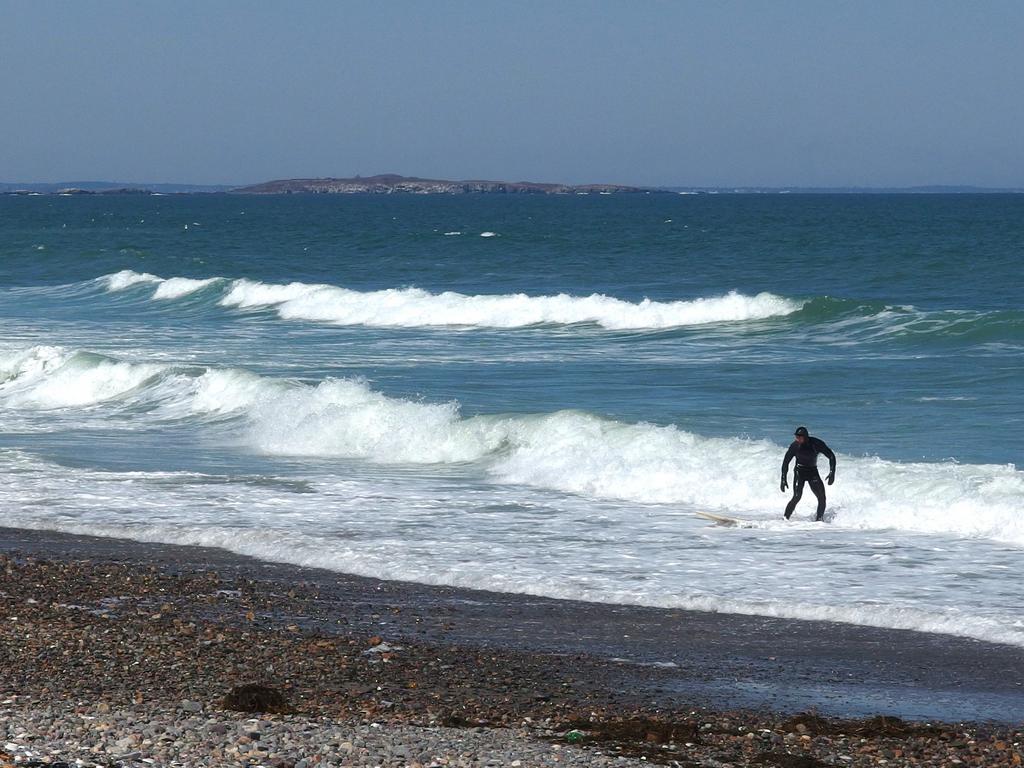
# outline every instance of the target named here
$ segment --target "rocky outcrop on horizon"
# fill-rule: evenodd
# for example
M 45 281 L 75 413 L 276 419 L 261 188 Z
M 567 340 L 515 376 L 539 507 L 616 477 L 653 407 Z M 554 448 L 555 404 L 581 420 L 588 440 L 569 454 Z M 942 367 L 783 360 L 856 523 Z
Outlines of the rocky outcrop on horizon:
M 455 194 L 585 194 L 642 193 L 657 191 L 648 188 L 610 184 L 569 185 L 548 183 L 475 180 L 453 181 L 407 177 L 391 174 L 366 177 L 342 178 L 292 179 L 278 180 L 237 188 L 231 192 L 241 194 Z

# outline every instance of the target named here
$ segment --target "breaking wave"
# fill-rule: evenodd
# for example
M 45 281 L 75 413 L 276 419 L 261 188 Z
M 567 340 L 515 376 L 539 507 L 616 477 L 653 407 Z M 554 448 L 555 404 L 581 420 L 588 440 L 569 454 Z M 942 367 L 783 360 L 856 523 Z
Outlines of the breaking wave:
M 611 330 L 662 329 L 716 323 L 757 320 L 788 315 L 801 309 L 802 303 L 766 292 L 751 296 L 733 292 L 720 296 L 666 302 L 648 300 L 631 302 L 599 294 L 578 297 L 566 294 L 531 296 L 526 294 L 470 295 L 453 292 L 432 293 L 418 288 L 397 288 L 364 292 L 331 285 L 298 283 L 277 284 L 241 279 L 212 278 L 201 280 L 182 278 L 165 279 L 149 274 L 127 270 L 99 278 L 109 291 L 118 292 L 142 285 L 154 286 L 153 299 L 177 299 L 216 284 L 224 284 L 224 292 L 217 302 L 222 306 L 242 309 L 271 308 L 283 319 L 336 324 L 384 327 L 427 327 L 450 326 L 493 328 L 516 328 L 545 324 L 561 325 L 592 324 Z
M 360 460 L 378 464 L 470 464 L 492 482 L 563 492 L 583 497 L 726 511 L 770 522 L 778 517 L 777 479 L 781 448 L 770 441 L 704 437 L 670 425 L 622 422 L 573 409 L 544 414 L 464 415 L 456 402 L 427 402 L 387 396 L 360 379 L 327 379 L 315 384 L 262 376 L 240 369 L 122 361 L 85 351 L 39 346 L 0 356 L 0 409 L 69 412 L 102 408 L 109 421 L 120 419 L 135 429 L 151 421 L 186 420 L 230 426 L 232 438 L 243 451 L 273 456 L 295 456 Z M 839 526 L 869 530 L 888 529 L 992 539 L 1024 547 L 1024 473 L 1012 465 L 964 465 L 952 463 L 902 463 L 875 458 L 841 457 L 838 483 L 829 495 Z
M 533 326 L 590 324 L 612 331 L 663 330 L 786 318 L 788 331 L 813 333 L 815 340 L 840 344 L 933 340 L 938 344 L 1024 344 L 1024 310 L 983 311 L 954 309 L 926 310 L 909 305 L 824 296 L 796 299 L 765 292 L 749 295 L 733 291 L 723 295 L 676 301 L 645 300 L 632 302 L 600 294 L 586 296 L 507 294 L 468 295 L 450 291 L 435 293 L 413 287 L 360 291 L 327 284 L 261 282 L 249 279 L 162 277 L 148 273 L 126 270 L 62 289 L 100 285 L 106 294 L 151 289 L 149 300 L 171 302 L 200 294 L 214 306 L 244 310 L 270 310 L 283 320 L 370 327 L 451 327 L 511 329 Z

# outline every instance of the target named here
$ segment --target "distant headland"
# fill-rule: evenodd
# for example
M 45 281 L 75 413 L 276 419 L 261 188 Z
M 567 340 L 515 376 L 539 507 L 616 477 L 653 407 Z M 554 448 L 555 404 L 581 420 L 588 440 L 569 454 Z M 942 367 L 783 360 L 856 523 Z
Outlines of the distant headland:
M 409 177 L 393 174 L 383 174 L 368 177 L 299 179 L 276 180 L 233 189 L 232 193 L 241 194 L 442 194 L 448 195 L 475 194 L 587 194 L 644 193 L 660 191 L 650 188 L 612 184 L 595 184 L 575 185 L 521 181 L 517 182 L 480 180 L 466 180 L 458 181 Z
M 201 185 L 158 183 L 146 183 L 146 184 L 102 181 L 73 181 L 53 183 L 10 183 L 0 182 L 0 194 L 25 196 L 32 195 L 84 196 L 95 195 L 158 195 L 222 193 L 232 191 L 233 185 Z

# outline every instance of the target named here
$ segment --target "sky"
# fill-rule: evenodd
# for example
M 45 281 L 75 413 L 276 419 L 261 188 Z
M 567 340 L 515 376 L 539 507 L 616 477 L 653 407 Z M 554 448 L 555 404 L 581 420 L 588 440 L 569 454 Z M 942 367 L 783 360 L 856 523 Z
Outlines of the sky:
M 271 179 L 396 173 L 433 178 L 693 186 L 867 186 L 968 185 L 1024 188 L 1024 1 L 773 0 L 629 0 L 514 0 L 319 2 L 80 0 L 0 0 L 0 182 L 100 181 L 241 184 Z

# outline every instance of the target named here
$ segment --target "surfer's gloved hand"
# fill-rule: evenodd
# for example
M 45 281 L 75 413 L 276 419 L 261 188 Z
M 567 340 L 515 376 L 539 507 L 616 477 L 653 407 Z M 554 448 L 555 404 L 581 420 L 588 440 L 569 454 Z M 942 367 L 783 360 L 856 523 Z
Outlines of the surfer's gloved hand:
M 835 478 L 835 474 L 834 470 L 830 471 L 826 479 L 828 485 L 832 485 L 834 482 Z
M 780 489 L 782 492 L 786 492 L 788 488 L 788 484 L 787 480 L 785 476 L 781 477 Z

